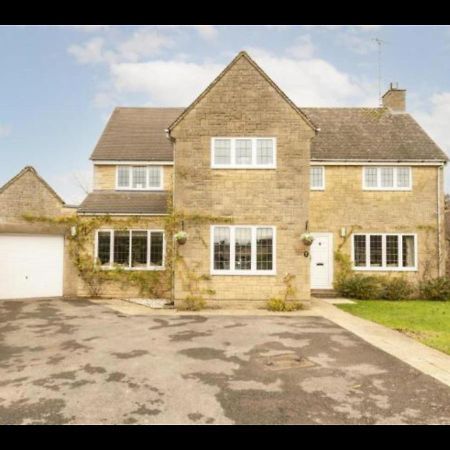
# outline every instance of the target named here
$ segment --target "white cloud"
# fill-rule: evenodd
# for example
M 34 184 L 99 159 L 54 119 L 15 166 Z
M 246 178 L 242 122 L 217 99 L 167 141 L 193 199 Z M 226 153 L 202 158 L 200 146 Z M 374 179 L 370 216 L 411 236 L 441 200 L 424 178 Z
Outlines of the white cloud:
M 279 56 L 260 49 L 251 49 L 250 54 L 256 61 L 293 101 L 302 106 L 377 106 L 376 87 L 362 80 L 356 79 L 341 71 L 325 60 L 306 56 L 302 59 L 285 56 Z M 195 99 L 223 69 L 226 65 L 208 62 L 196 63 L 179 60 L 156 60 L 142 63 L 120 63 L 111 65 L 111 91 L 117 94 L 119 98 L 126 98 L 127 94 L 138 94 L 142 96 L 141 104 L 147 103 L 164 106 L 185 106 Z
M 297 39 L 294 45 L 293 45 L 286 50 L 286 53 L 291 56 L 302 59 L 312 57 L 315 50 L 315 48 L 312 42 L 310 35 L 304 35 L 297 38 Z
M 206 40 L 211 40 L 216 38 L 218 34 L 217 28 L 215 26 L 211 25 L 192 25 L 191 27 L 197 31 L 200 35 L 200 36 Z
M 86 42 L 82 45 L 73 45 L 68 48 L 68 52 L 75 57 L 76 61 L 81 64 L 89 64 L 94 63 L 105 62 L 106 58 L 104 46 L 104 39 L 97 37 Z
M 213 64 L 201 64 L 172 60 L 167 61 L 161 60 L 156 60 L 151 62 L 141 63 L 125 63 L 115 64 L 111 66 L 112 83 L 117 90 L 122 93 L 140 93 L 149 96 L 155 105 L 186 106 L 196 98 L 219 73 L 223 69 L 223 65 Z
M 137 61 L 158 54 L 162 49 L 170 47 L 174 44 L 170 38 L 154 29 L 141 29 L 136 31 L 128 38 L 120 42 L 110 42 L 109 48 L 107 48 L 105 39 L 98 37 L 93 38 L 80 45 L 73 45 L 68 48 L 68 52 L 73 55 L 78 63 L 83 64 L 108 63 L 127 61 Z
M 431 107 L 428 112 L 424 112 L 423 109 L 414 111 L 414 116 L 417 120 L 430 135 L 440 147 L 450 155 L 450 129 L 449 125 L 450 109 L 450 92 L 443 92 L 432 95 L 430 102 L 431 102 Z
M 10 135 L 12 130 L 11 126 L 6 124 L 1 124 L 0 122 L 0 138 L 6 137 Z
M 413 115 L 419 123 L 435 142 L 441 147 L 443 151 L 450 155 L 450 130 L 448 117 L 450 117 L 450 92 L 443 92 L 432 95 L 430 101 L 431 107 L 428 111 L 424 111 L 424 107 L 423 103 L 419 103 L 417 108 L 412 111 Z M 446 167 L 445 172 L 445 191 L 450 194 L 450 167 Z

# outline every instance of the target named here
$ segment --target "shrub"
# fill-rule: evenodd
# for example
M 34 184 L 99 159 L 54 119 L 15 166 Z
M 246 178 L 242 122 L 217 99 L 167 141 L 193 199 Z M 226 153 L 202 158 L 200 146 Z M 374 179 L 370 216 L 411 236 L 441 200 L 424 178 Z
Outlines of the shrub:
M 412 283 L 405 278 L 401 277 L 380 277 L 379 279 L 381 287 L 380 296 L 381 299 L 392 300 L 402 300 L 410 298 L 414 291 Z
M 177 305 L 177 308 L 181 310 L 198 311 L 204 308 L 206 305 L 204 298 L 190 295 L 188 296 L 182 300 L 182 304 L 181 305 Z
M 450 278 L 446 277 L 439 277 L 437 278 L 421 281 L 419 284 L 419 291 L 422 298 L 429 300 L 450 300 Z
M 268 300 L 266 304 L 266 307 L 269 311 L 288 312 L 294 311 L 302 309 L 302 304 L 297 301 L 287 301 L 280 298 L 275 297 Z
M 339 294 L 345 297 L 359 299 L 375 299 L 380 297 L 382 291 L 380 282 L 378 277 L 374 276 L 356 275 L 352 275 L 340 280 L 335 287 Z

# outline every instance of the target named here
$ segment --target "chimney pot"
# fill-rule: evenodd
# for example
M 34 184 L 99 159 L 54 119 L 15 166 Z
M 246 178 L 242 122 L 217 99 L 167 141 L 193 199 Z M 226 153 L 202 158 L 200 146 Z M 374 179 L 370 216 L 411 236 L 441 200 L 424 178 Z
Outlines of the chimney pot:
M 383 107 L 389 108 L 393 112 L 404 112 L 406 109 L 406 89 L 398 89 L 398 83 L 392 83 L 391 81 L 389 89 L 382 97 L 382 101 Z

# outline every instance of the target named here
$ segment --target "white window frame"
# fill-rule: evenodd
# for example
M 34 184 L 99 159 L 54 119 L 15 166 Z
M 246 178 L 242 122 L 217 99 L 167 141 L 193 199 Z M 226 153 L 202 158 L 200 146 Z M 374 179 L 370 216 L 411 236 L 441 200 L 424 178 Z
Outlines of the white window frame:
M 276 275 L 276 227 L 268 225 L 212 225 L 210 229 L 210 271 L 211 275 L 218 275 L 255 276 L 271 276 Z M 251 270 L 235 270 L 235 232 L 236 228 L 251 228 Z M 214 230 L 217 228 L 228 228 L 230 231 L 230 269 L 226 270 L 214 269 Z M 272 229 L 272 270 L 256 270 L 257 259 L 256 228 L 268 228 Z
M 263 137 L 265 136 L 251 137 L 240 136 L 236 137 L 215 137 L 211 138 L 211 168 L 216 169 L 276 169 L 277 165 L 277 139 L 274 137 Z M 257 164 L 257 139 L 272 140 L 273 146 L 273 159 L 271 164 Z M 236 140 L 251 140 L 252 144 L 252 164 L 236 164 Z M 218 140 L 230 140 L 230 164 L 216 164 L 215 161 L 214 155 L 215 141 Z
M 326 171 L 324 166 L 314 165 L 310 165 L 310 190 L 314 190 L 323 191 L 325 190 L 325 175 Z M 320 186 L 315 186 L 317 187 L 312 186 L 312 179 L 311 170 L 314 168 L 320 168 L 322 171 L 322 185 Z
M 355 271 L 397 271 L 401 272 L 418 271 L 418 239 L 416 233 L 381 233 L 371 232 L 369 233 L 353 233 L 351 241 L 351 259 L 354 272 Z M 398 255 L 399 267 L 386 266 L 386 236 L 398 236 Z M 379 267 L 370 266 L 370 236 L 375 235 L 382 237 L 382 265 Z M 415 265 L 410 267 L 403 267 L 401 266 L 403 259 L 403 236 L 414 236 L 414 261 Z M 366 266 L 355 266 L 355 247 L 354 240 L 355 236 L 366 236 Z
M 383 165 L 379 166 L 367 165 L 362 167 L 362 189 L 366 191 L 412 191 L 412 166 L 396 165 L 388 165 L 390 166 Z M 393 187 L 381 187 L 381 169 L 385 168 L 393 168 Z M 398 168 L 409 168 L 409 185 L 406 187 L 397 187 L 398 173 Z M 366 169 L 377 169 L 377 186 L 374 187 L 366 185 Z
M 97 229 L 95 233 L 94 254 L 94 262 L 104 270 L 111 270 L 116 267 L 120 267 L 124 270 L 165 270 L 166 250 L 166 240 L 165 231 L 161 229 L 128 229 L 124 230 L 116 229 Z M 143 231 L 147 232 L 147 265 L 144 267 L 131 267 L 132 243 L 132 231 Z M 114 256 L 114 235 L 115 231 L 128 231 L 130 240 L 128 266 L 119 265 L 115 266 L 113 262 Z M 163 245 L 162 266 L 155 266 L 150 264 L 150 257 L 151 235 L 154 232 L 162 232 L 163 236 Z M 98 236 L 99 232 L 110 232 L 110 260 L 109 264 L 101 265 L 98 258 Z
M 116 165 L 116 190 L 122 190 L 131 191 L 129 190 L 138 191 L 159 191 L 163 190 L 164 182 L 164 170 L 162 166 L 157 166 L 149 164 L 135 164 L 131 165 Z M 147 187 L 143 188 L 133 188 L 133 167 L 145 167 L 146 171 L 146 181 Z M 158 167 L 160 171 L 160 185 L 156 187 L 148 187 L 149 175 L 149 168 L 154 168 Z M 127 167 L 129 171 L 129 185 L 125 187 L 119 186 L 119 168 Z

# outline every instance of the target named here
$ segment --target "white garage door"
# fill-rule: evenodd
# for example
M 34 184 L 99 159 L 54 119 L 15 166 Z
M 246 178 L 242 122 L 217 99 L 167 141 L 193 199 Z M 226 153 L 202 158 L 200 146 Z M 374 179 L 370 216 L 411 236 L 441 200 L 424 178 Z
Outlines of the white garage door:
M 36 235 L 16 235 L 0 234 L 0 299 L 6 299 L 63 296 L 63 264 L 64 238 L 60 236 Z

